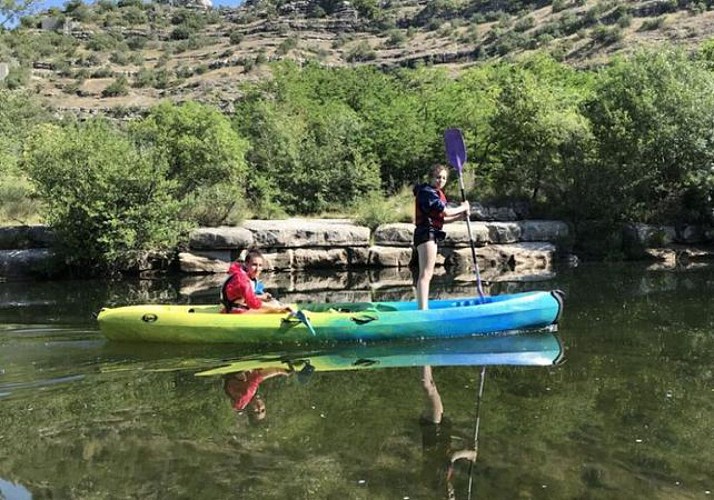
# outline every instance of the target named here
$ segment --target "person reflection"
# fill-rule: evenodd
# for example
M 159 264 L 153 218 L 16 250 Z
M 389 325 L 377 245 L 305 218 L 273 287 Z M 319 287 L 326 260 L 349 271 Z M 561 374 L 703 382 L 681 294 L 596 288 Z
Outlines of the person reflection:
M 261 368 L 231 373 L 224 376 L 224 381 L 223 388 L 227 396 L 231 399 L 234 410 L 246 413 L 250 423 L 257 423 L 263 420 L 266 416 L 266 406 L 265 402 L 257 392 L 260 385 L 266 379 L 290 375 L 293 371 L 281 368 Z
M 455 463 L 460 460 L 476 461 L 477 451 L 472 449 L 463 449 L 455 450 L 452 445 L 451 424 L 449 420 L 444 417 L 444 410 L 442 401 L 433 377 L 432 366 L 422 366 L 421 380 L 424 393 L 424 406 L 420 419 L 424 460 L 424 478 L 429 478 L 432 487 L 443 493 L 443 497 L 452 500 L 456 500 L 456 491 L 454 485 L 454 477 Z

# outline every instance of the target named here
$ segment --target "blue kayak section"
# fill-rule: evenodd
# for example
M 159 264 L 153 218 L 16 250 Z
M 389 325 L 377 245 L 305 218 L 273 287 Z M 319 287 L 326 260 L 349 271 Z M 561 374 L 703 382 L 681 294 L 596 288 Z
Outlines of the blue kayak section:
M 199 372 L 197 376 L 223 375 L 241 371 L 274 368 L 297 370 L 309 365 L 316 371 L 362 370 L 388 368 L 427 366 L 550 366 L 560 363 L 563 357 L 563 345 L 553 331 L 540 331 L 523 334 L 508 334 L 476 337 L 368 344 L 339 345 L 329 348 L 292 352 L 274 352 L 245 357 L 228 362 L 223 366 Z

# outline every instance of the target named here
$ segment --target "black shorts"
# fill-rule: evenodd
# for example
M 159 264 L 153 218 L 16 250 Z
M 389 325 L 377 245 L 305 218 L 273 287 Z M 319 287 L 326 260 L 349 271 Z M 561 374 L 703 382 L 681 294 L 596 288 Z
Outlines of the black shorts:
M 444 240 L 447 234 L 443 231 L 432 228 L 431 227 L 417 226 L 414 232 L 413 239 L 413 244 L 415 248 L 425 242 L 429 241 L 433 241 L 438 243 Z

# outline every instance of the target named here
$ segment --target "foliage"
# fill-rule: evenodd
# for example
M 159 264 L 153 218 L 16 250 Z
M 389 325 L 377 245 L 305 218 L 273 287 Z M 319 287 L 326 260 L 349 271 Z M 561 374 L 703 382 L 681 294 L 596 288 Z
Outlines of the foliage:
M 23 164 L 38 193 L 47 206 L 46 219 L 58 236 L 58 251 L 68 265 L 87 273 L 112 270 L 121 259 L 134 252 L 174 248 L 181 231 L 186 226 L 177 219 L 179 204 L 171 197 L 176 183 L 165 179 L 168 166 L 166 160 L 152 148 L 136 148 L 130 140 L 102 120 L 93 120 L 82 124 L 61 126 L 47 124 L 37 126 L 26 143 Z
M 356 201 L 351 210 L 355 214 L 354 219 L 356 223 L 368 227 L 372 230 L 383 224 L 394 222 L 413 222 L 413 208 L 414 198 L 411 190 L 411 186 L 407 186 L 398 191 L 394 196 L 386 197 L 375 191 L 368 193 L 366 197 Z
M 117 78 L 102 91 L 102 97 L 109 97 L 124 96 L 128 94 L 128 81 L 125 75 L 121 75 Z
M 588 197 L 588 211 L 595 218 L 607 210 L 619 214 L 626 220 L 671 222 L 679 220 L 709 220 L 714 181 L 714 79 L 702 62 L 690 60 L 682 51 L 673 50 L 643 51 L 628 60 L 620 60 L 610 68 L 599 82 L 592 97 L 584 108 L 585 115 L 591 121 L 598 149 L 597 171 L 589 171 L 587 181 L 594 193 Z
M 232 129 L 230 121 L 214 108 L 192 102 L 178 105 L 165 102 L 152 109 L 146 118 L 132 124 L 130 133 L 140 145 L 157 149 L 164 155 L 168 168 L 166 177 L 177 184 L 176 196 L 180 199 L 184 198 L 200 188 L 224 184 L 244 185 L 247 177 L 247 165 L 244 158 L 248 143 Z
M 39 0 L 0 0 L 0 30 L 9 25 L 14 21 L 33 10 L 36 5 L 39 4 Z
M 512 60 L 474 65 L 456 75 L 430 67 L 384 71 L 371 66 L 332 68 L 313 63 L 268 63 L 273 78 L 243 84 L 232 118 L 209 106 L 190 102 L 180 105 L 163 103 L 129 125 L 129 140 L 116 128 L 101 132 L 117 141 L 134 140 L 134 155 L 150 154 L 162 167 L 162 181 L 171 183 L 170 193 L 181 207 L 178 216 L 209 226 L 252 216 L 273 217 L 366 209 L 365 220 L 381 220 L 389 211 L 381 202 L 423 177 L 435 162 L 444 162 L 443 130 L 456 126 L 464 132 L 469 160 L 464 175 L 470 199 L 528 199 L 537 216 L 557 216 L 568 220 L 600 240 L 618 246 L 616 234 L 622 221 L 669 223 L 711 223 L 714 183 L 714 78 L 711 71 L 714 50 L 710 40 L 694 56 L 672 49 L 638 53 L 596 70 L 574 69 L 543 53 Z M 21 186 L 24 173 L 16 168 L 25 133 L 38 120 L 29 104 L 25 110 L 20 102 L 40 102 L 9 92 L 0 93 L 0 139 L 2 162 Z M 189 67 L 140 69 L 133 84 L 163 87 L 170 86 L 169 75 L 190 76 Z M 30 56 L 42 47 L 22 48 L 22 37 L 13 37 L 8 49 Z M 48 147 L 36 138 L 24 150 L 32 158 L 32 147 Z M 298 40 L 290 37 L 283 48 L 287 50 Z M 71 136 L 74 125 L 58 128 Z M 509 24 L 505 14 L 500 24 Z
M 27 223 L 29 221 L 36 221 L 41 205 L 39 201 L 35 196 L 26 174 L 20 169 L 20 158 L 24 141 L 29 130 L 37 123 L 48 119 L 46 112 L 28 92 L 0 90 L 0 222 L 10 221 Z
M 258 206 L 275 204 L 293 213 L 313 213 L 328 210 L 335 204 L 348 204 L 368 191 L 379 187 L 378 166 L 373 156 L 361 148 L 364 131 L 362 123 L 356 113 L 345 106 L 334 102 L 326 105 L 311 101 L 307 94 L 297 95 L 300 90 L 284 82 L 282 90 L 296 98 L 277 102 L 265 100 L 260 94 L 255 94 L 243 104 L 242 120 L 235 123 L 241 132 L 249 137 L 252 147 L 248 157 L 256 176 L 250 180 L 252 197 Z M 301 112 L 307 105 L 312 113 Z
M 4 88 L 10 90 L 17 90 L 23 88 L 29 83 L 30 77 L 30 69 L 24 66 L 11 66 L 4 80 L 0 84 L 0 89 Z
M 181 219 L 192 221 L 202 227 L 209 227 L 221 225 L 240 225 L 246 216 L 245 189 L 241 186 L 225 183 L 220 183 L 208 186 L 201 186 L 189 194 L 182 200 L 181 209 L 179 214 Z
M 504 196 L 515 198 L 524 198 L 553 208 L 562 203 L 567 203 L 573 188 L 572 165 L 579 165 L 586 156 L 591 143 L 588 124 L 579 111 L 578 106 L 584 97 L 587 86 L 576 76 L 575 72 L 545 57 L 537 57 L 512 66 L 500 84 L 501 90 L 496 102 L 496 111 L 491 117 L 491 142 L 494 161 L 487 165 L 493 190 Z

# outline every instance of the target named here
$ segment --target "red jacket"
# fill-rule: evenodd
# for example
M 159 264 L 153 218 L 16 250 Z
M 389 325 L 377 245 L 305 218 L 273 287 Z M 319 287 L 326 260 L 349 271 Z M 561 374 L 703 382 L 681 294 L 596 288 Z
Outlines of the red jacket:
M 246 309 L 258 309 L 262 306 L 262 302 L 255 294 L 252 283 L 244 266 L 240 263 L 234 261 L 231 265 L 228 271 L 229 276 L 223 285 L 221 293 L 221 301 L 226 309 L 231 309 L 223 312 L 241 312 Z

